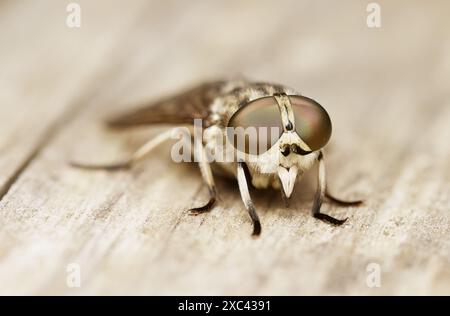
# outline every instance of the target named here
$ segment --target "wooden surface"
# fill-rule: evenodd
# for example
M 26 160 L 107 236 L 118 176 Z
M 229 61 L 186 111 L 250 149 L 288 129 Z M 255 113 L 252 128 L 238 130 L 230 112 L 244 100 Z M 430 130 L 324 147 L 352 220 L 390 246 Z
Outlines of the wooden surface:
M 381 1 L 382 28 L 367 28 L 365 1 L 153 1 L 81 1 L 82 27 L 76 30 L 66 27 L 66 2 L 56 1 L 1 1 L 0 11 L 0 294 L 244 294 L 248 295 L 311 294 L 450 294 L 450 140 L 450 43 L 447 1 Z M 325 203 L 323 210 L 338 217 L 350 216 L 346 226 L 334 228 L 310 217 L 313 192 L 307 179 L 298 184 L 290 210 L 283 207 L 279 192 L 252 191 L 264 230 L 260 239 L 250 238 L 251 224 L 241 202 L 236 183 L 217 180 L 221 201 L 209 215 L 190 217 L 186 210 L 208 198 L 197 167 L 170 161 L 170 144 L 160 147 L 149 159 L 129 172 L 89 172 L 71 169 L 66 162 L 73 159 L 97 162 L 116 161 L 165 128 L 148 128 L 120 134 L 105 130 L 100 123 L 104 117 L 144 100 L 155 98 L 204 80 L 236 76 L 284 83 L 319 101 L 327 108 L 334 122 L 334 134 L 325 154 L 331 190 L 342 198 L 366 198 L 363 208 L 341 208 Z M 381 287 L 367 286 L 367 266 L 373 262 L 381 268 Z M 80 265 L 81 287 L 67 286 L 67 267 L 71 262 Z

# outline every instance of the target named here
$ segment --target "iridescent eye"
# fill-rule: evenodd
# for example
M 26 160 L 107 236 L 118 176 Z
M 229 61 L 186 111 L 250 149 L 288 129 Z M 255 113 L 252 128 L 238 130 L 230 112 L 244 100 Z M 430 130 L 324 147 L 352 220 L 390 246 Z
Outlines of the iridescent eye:
M 331 137 L 332 127 L 331 121 L 329 116 L 325 109 L 317 102 L 309 98 L 301 96 L 289 96 L 295 116 L 296 131 L 304 142 L 314 151 L 319 149 L 325 146 L 330 138 Z
M 283 132 L 281 117 L 276 100 L 272 97 L 264 97 L 256 100 L 252 101 L 238 110 L 231 118 L 228 124 L 227 133 L 228 138 L 235 148 L 242 152 L 254 155 L 262 154 L 272 147 L 280 137 Z

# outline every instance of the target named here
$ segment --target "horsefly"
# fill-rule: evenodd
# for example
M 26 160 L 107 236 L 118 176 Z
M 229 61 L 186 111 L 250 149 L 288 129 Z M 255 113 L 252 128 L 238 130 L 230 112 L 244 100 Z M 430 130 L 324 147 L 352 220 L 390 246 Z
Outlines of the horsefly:
M 344 201 L 331 196 L 326 188 L 326 175 L 322 148 L 326 145 L 331 135 L 332 127 L 330 117 L 324 108 L 314 100 L 301 95 L 295 91 L 282 85 L 237 80 L 208 82 L 183 92 L 151 104 L 131 113 L 122 115 L 107 122 L 110 127 L 124 128 L 142 125 L 167 124 L 185 126 L 175 128 L 160 134 L 142 146 L 126 161 L 110 165 L 89 165 L 74 163 L 72 165 L 79 168 L 113 170 L 129 168 L 142 159 L 158 145 L 170 139 L 180 139 L 172 148 L 172 160 L 177 161 L 194 161 L 198 163 L 203 179 L 209 190 L 209 200 L 205 205 L 190 209 L 191 214 L 196 215 L 210 211 L 216 202 L 217 194 L 213 174 L 224 174 L 237 178 L 240 195 L 253 224 L 253 236 L 261 234 L 261 224 L 249 192 L 249 184 L 258 189 L 271 188 L 279 190 L 286 204 L 292 195 L 295 184 L 309 168 L 318 163 L 318 185 L 311 212 L 315 218 L 334 225 L 342 225 L 347 219 L 337 219 L 319 211 L 325 198 L 340 205 L 355 206 L 363 201 Z

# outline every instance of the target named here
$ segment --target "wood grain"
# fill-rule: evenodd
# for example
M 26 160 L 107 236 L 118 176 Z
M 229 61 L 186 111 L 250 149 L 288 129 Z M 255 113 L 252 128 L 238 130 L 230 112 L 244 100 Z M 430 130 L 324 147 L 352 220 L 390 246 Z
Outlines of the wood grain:
M 332 2 L 326 1 L 250 1 L 246 2 L 160 1 L 151 2 L 132 0 L 125 7 L 121 1 L 81 1 L 82 28 L 67 29 L 65 6 L 60 1 L 2 2 L 0 13 L 0 118 L 0 294 L 234 294 L 238 295 L 367 294 L 450 294 L 450 169 L 449 165 L 450 109 L 450 39 L 448 33 L 448 2 L 379 1 L 382 9 L 382 28 L 372 30 L 366 26 L 366 4 L 359 1 Z M 264 227 L 261 238 L 250 238 L 251 225 L 238 194 L 237 183 L 217 179 L 221 199 L 210 215 L 191 217 L 186 210 L 208 198 L 196 166 L 172 163 L 168 143 L 131 171 L 112 172 L 88 172 L 70 168 L 67 161 L 107 162 L 119 159 L 167 127 L 138 129 L 125 134 L 105 130 L 100 123 L 108 115 L 207 79 L 240 76 L 288 84 L 327 107 L 334 125 L 333 138 L 325 153 L 331 191 L 344 198 L 363 197 L 367 202 L 359 208 L 341 208 L 326 203 L 323 210 L 338 217 L 350 216 L 347 225 L 335 229 L 310 217 L 314 183 L 310 175 L 298 185 L 290 209 L 284 208 L 279 191 L 251 191 Z M 81 288 L 67 287 L 67 267 L 69 263 L 78 263 L 81 269 Z M 368 263 L 380 264 L 382 286 L 373 288 L 366 285 Z

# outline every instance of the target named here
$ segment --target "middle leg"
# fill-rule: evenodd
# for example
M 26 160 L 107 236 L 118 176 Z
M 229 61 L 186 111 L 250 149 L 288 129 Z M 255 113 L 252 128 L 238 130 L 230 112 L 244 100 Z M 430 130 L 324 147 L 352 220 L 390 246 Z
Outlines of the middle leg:
M 321 220 L 334 225 L 341 225 L 346 222 L 347 218 L 342 220 L 332 217 L 326 214 L 319 212 L 324 199 L 326 190 L 326 178 L 325 165 L 323 159 L 323 155 L 321 151 L 318 158 L 319 163 L 318 178 L 318 185 L 316 194 L 312 210 L 312 213 L 314 217 Z

